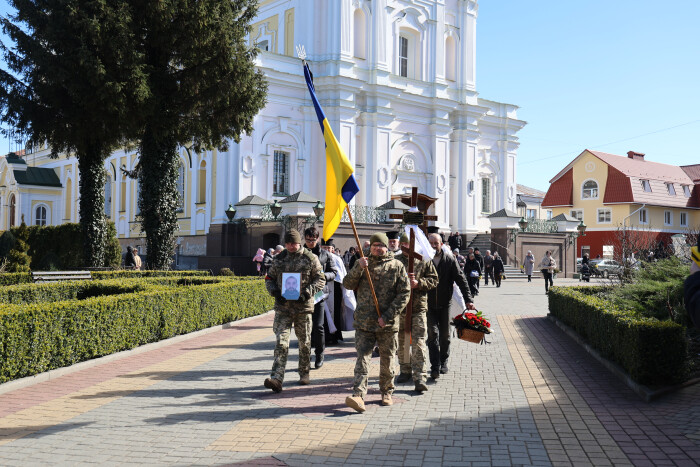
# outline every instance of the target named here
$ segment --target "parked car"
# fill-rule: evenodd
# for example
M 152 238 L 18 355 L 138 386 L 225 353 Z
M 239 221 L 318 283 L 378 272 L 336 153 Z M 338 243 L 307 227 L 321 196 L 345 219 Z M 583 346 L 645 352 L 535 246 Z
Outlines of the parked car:
M 608 259 L 597 259 L 593 260 L 590 260 L 591 270 L 592 274 L 596 276 L 601 276 L 607 278 L 612 275 L 619 276 L 622 272 L 623 268 L 621 264 L 614 260 Z

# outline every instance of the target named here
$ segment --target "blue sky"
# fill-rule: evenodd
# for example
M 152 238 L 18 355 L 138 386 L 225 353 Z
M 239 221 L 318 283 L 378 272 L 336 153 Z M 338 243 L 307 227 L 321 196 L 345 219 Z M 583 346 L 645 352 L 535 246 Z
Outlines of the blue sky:
M 648 160 L 679 165 L 700 163 L 696 134 L 700 134 L 700 28 L 696 25 L 700 14 L 700 0 L 671 0 L 664 2 L 645 0 L 591 0 L 584 2 L 561 0 L 530 2 L 519 0 L 480 0 L 477 27 L 477 89 L 483 98 L 519 105 L 518 117 L 529 123 L 518 135 L 521 143 L 518 153 L 518 182 L 545 191 L 552 177 L 585 148 L 594 149 L 622 155 L 631 150 L 645 153 Z M 8 140 L 0 139 L 0 152 L 5 153 L 9 148 Z M 3 0 L 0 4 L 0 13 L 5 14 L 9 8 Z
M 517 178 L 519 183 L 545 191 L 554 175 L 586 148 L 622 155 L 631 150 L 645 153 L 647 160 L 679 165 L 700 163 L 697 137 L 700 133 L 700 29 L 697 24 L 700 13 L 700 2 L 689 0 L 650 1 L 610 0 L 528 2 L 520 0 L 480 0 L 477 24 L 477 89 L 481 97 L 519 105 L 518 118 L 529 123 L 518 135 L 521 143 L 518 151 Z

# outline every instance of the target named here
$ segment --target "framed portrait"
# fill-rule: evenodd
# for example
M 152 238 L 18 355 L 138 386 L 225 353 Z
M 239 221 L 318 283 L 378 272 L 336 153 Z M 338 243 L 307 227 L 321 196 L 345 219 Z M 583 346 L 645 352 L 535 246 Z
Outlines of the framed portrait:
M 301 290 L 301 273 L 282 273 L 282 286 L 283 288 L 282 295 L 285 299 L 290 300 L 296 300 L 299 298 Z

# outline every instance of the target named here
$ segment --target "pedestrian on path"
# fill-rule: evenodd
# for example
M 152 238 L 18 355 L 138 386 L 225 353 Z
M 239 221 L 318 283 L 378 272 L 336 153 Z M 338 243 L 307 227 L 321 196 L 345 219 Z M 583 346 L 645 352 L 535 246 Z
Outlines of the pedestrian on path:
M 493 270 L 493 261 L 494 257 L 491 254 L 491 250 L 486 250 L 486 253 L 483 259 L 484 263 L 484 284 L 488 286 L 489 278 L 490 276 L 492 283 L 495 283 L 495 278 Z
M 477 296 L 479 293 L 478 280 L 482 273 L 481 264 L 476 258 L 474 253 L 469 253 L 468 257 L 465 263 L 464 270 L 468 283 L 470 291 L 472 296 Z
M 493 256 L 493 272 L 495 279 L 494 279 L 497 287 L 501 287 L 501 283 L 504 273 L 504 265 L 502 260 L 496 251 Z
M 427 313 L 428 305 L 427 296 L 429 291 L 435 289 L 438 284 L 438 276 L 435 267 L 430 258 L 414 259 L 414 272 L 409 277 L 410 285 L 413 292 L 411 314 L 411 344 L 410 359 L 405 359 L 405 317 L 400 316 L 398 354 L 400 368 L 400 373 L 397 379 L 397 383 L 404 383 L 413 379 L 416 392 L 421 393 L 426 391 L 428 355 L 426 343 L 427 335 Z M 408 235 L 402 234 L 400 240 L 400 246 L 408 249 L 410 245 Z M 408 257 L 404 254 L 397 254 L 396 257 L 408 271 Z
M 357 357 L 354 373 L 353 394 L 346 398 L 346 405 L 361 413 L 365 411 L 364 399 L 367 392 L 369 366 L 375 341 L 378 343 L 380 358 L 379 386 L 382 394 L 382 405 L 393 405 L 392 395 L 394 390 L 394 363 L 398 342 L 399 321 L 402 313 L 408 303 L 410 295 L 410 284 L 405 268 L 388 249 L 388 239 L 385 233 L 376 233 L 370 237 L 370 256 L 358 259 L 343 280 L 343 284 L 346 288 L 357 291 L 357 305 L 354 316 L 355 342 Z M 379 318 L 365 269 L 369 269 L 381 315 Z
M 453 294 L 453 288 L 456 283 L 461 293 L 468 309 L 475 309 L 467 280 L 463 272 L 459 267 L 454 257 L 442 248 L 443 243 L 439 234 L 432 232 L 429 236 L 430 245 L 437 252 L 432 260 L 438 274 L 438 287 L 428 292 L 428 338 L 427 343 L 431 365 L 431 378 L 435 381 L 440 375 L 448 372 L 448 360 L 450 352 L 450 304 Z
M 314 295 L 324 287 L 325 279 L 321 265 L 317 257 L 301 245 L 301 235 L 293 228 L 284 235 L 285 250 L 276 256 L 265 278 L 266 289 L 275 299 L 273 328 L 276 338 L 273 364 L 270 377 L 264 381 L 264 386 L 278 393 L 282 391 L 285 370 L 287 362 L 290 335 L 293 324 L 299 345 L 299 366 L 300 384 L 307 386 L 310 382 L 310 340 L 312 317 L 314 306 Z M 299 299 L 295 300 L 287 300 L 282 295 L 284 273 L 298 273 L 301 278 Z M 287 275 L 287 278 L 296 276 Z
M 529 282 L 531 282 L 531 279 L 534 267 L 535 262 L 535 258 L 530 249 L 528 251 L 523 263 L 524 272 L 527 276 Z
M 545 283 L 545 293 L 548 293 L 549 287 L 553 285 L 553 272 L 556 265 L 556 261 L 551 255 L 551 251 L 547 250 L 545 256 L 542 260 L 539 266 L 544 277 Z

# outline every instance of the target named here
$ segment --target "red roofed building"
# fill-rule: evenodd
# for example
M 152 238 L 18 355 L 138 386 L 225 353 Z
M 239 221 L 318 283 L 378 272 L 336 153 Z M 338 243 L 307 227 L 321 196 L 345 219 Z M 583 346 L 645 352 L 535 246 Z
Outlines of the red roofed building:
M 644 232 L 658 242 L 670 243 L 670 237 L 675 234 L 700 229 L 700 164 L 688 166 L 676 166 L 646 160 L 644 154 L 630 151 L 624 156 L 585 150 L 550 181 L 550 185 L 541 207 L 551 209 L 554 216 L 564 213 L 584 221 L 587 226 L 586 235 L 577 239 L 577 256 L 587 252 L 594 259 L 597 255 L 612 257 L 615 253 L 617 231 L 622 225 Z

